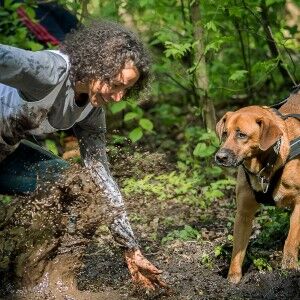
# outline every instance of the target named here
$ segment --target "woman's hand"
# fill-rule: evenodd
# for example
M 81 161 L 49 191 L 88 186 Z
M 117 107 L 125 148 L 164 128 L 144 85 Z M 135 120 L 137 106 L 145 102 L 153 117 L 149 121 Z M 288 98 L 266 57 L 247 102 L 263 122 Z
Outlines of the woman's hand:
M 143 256 L 140 250 L 125 250 L 125 257 L 133 282 L 137 283 L 147 289 L 151 290 L 155 290 L 156 287 L 164 288 L 168 287 L 166 283 L 159 278 L 159 274 L 163 272 L 158 269 Z

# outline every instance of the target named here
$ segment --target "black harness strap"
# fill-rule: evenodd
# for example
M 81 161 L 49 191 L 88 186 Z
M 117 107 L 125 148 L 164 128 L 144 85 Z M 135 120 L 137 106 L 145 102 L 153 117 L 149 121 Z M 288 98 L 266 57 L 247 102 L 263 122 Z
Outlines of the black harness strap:
M 278 103 L 274 104 L 268 107 L 272 108 L 277 109 L 278 109 L 284 104 L 287 102 L 289 97 L 285 99 Z
M 289 155 L 287 159 L 287 162 L 294 159 L 298 156 L 300 155 L 300 137 L 298 137 L 294 139 L 290 142 L 290 151 Z
M 279 109 L 281 106 L 287 102 L 290 96 L 288 96 L 288 97 L 281 101 L 281 102 L 273 104 L 274 105 L 268 106 L 271 108 Z M 299 92 L 300 90 L 300 85 L 297 85 L 293 87 L 291 91 L 291 94 L 295 94 Z
M 298 119 L 300 122 L 300 114 L 285 114 L 285 115 L 280 112 L 280 111 L 275 108 L 272 108 L 273 111 L 284 120 L 285 120 L 291 117 L 294 118 Z

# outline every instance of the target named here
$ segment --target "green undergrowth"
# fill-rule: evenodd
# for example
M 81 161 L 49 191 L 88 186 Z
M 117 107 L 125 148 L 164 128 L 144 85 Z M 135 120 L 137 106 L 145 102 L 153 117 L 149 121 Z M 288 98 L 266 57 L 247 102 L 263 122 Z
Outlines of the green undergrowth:
M 222 169 L 214 164 L 213 159 L 213 155 L 218 148 L 219 144 L 218 137 L 212 132 L 207 132 L 199 127 L 193 126 L 185 129 L 182 143 L 180 144 L 176 153 L 177 161 L 175 170 L 159 174 L 152 173 L 146 174 L 141 178 L 138 176 L 134 176 L 123 181 L 123 192 L 127 195 L 137 194 L 147 196 L 153 196 L 161 201 L 173 199 L 179 202 L 194 204 L 206 208 L 216 199 L 224 198 L 226 191 L 232 190 L 235 184 L 234 178 L 224 176 Z
M 123 183 L 123 191 L 126 195 L 139 194 L 146 196 L 153 196 L 159 200 L 163 201 L 166 200 L 173 199 L 179 202 L 195 204 L 199 205 L 205 209 L 213 200 L 222 198 L 226 190 L 232 189 L 235 182 L 232 178 L 224 179 L 220 179 L 210 183 L 205 183 L 204 178 L 195 172 L 191 174 L 181 171 L 172 171 L 172 172 L 159 175 L 151 174 L 147 174 L 141 179 L 132 178 L 126 179 Z
M 280 267 L 281 256 L 276 260 L 273 254 L 277 251 L 282 252 L 285 240 L 288 233 L 290 213 L 287 209 L 280 209 L 273 206 L 262 206 L 255 219 L 255 230 L 253 229 L 249 245 L 247 248 L 246 256 L 244 262 L 244 266 L 252 267 L 260 271 L 270 271 Z M 225 238 L 222 243 L 218 244 L 214 247 L 214 253 L 206 253 L 201 259 L 202 263 L 212 268 L 216 262 L 216 258 L 224 260 L 229 267 L 232 248 L 233 236 L 229 233 L 226 240 Z
M 198 230 L 194 228 L 189 225 L 185 225 L 183 228 L 178 230 L 174 230 L 170 232 L 163 238 L 162 237 L 161 243 L 164 244 L 170 241 L 176 240 L 176 239 L 184 241 L 196 240 L 200 240 L 201 238 L 201 234 Z

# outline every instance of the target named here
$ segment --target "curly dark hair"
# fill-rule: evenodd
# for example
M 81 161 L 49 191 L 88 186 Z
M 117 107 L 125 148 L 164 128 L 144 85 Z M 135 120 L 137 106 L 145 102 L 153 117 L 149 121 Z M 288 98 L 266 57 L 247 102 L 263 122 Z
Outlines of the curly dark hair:
M 115 77 L 124 66 L 127 60 L 131 59 L 140 73 L 140 77 L 135 85 L 133 90 L 140 92 L 148 85 L 150 77 L 150 59 L 147 51 L 137 36 L 132 32 L 121 25 L 110 21 L 96 21 L 94 20 L 87 25 L 83 26 L 67 35 L 65 41 L 60 45 L 60 50 L 69 56 L 71 64 L 71 78 L 75 81 L 84 81 L 97 78 L 104 81 L 109 82 Z

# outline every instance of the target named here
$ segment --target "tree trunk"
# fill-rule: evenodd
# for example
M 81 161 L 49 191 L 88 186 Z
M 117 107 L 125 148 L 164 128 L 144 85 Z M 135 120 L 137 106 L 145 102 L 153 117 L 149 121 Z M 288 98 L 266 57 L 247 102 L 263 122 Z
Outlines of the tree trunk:
M 200 5 L 200 1 L 195 1 L 191 4 L 190 11 L 191 20 L 193 27 L 193 34 L 196 41 L 198 42 L 195 47 L 194 52 L 194 66 L 196 64 L 194 84 L 196 88 L 196 96 L 198 100 L 199 105 L 202 106 L 203 112 L 203 119 L 207 130 L 215 130 L 216 122 L 216 118 L 214 106 L 212 100 L 208 96 L 208 78 L 207 69 L 204 51 L 205 50 L 204 37 L 204 30 L 201 22 Z

